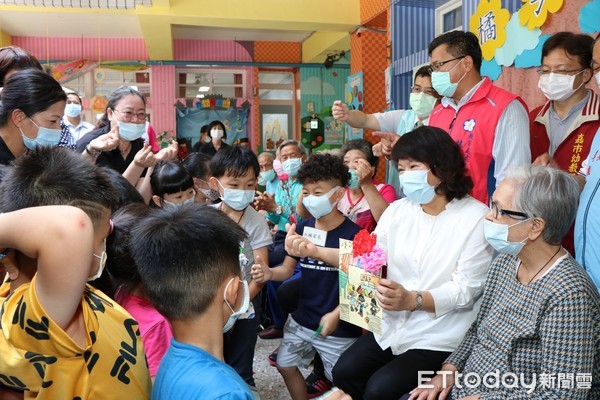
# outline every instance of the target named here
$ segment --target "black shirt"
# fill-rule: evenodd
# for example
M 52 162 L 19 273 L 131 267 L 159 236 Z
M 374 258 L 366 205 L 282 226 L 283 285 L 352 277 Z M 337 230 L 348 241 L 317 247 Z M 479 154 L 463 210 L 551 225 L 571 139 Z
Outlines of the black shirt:
M 15 157 L 5 143 L 4 141 L 0 136 L 0 164 L 8 165 L 9 164 L 15 159 Z
M 121 173 L 122 174 L 133 161 L 137 152 L 143 148 L 144 143 L 143 139 L 137 139 L 131 142 L 131 149 L 124 160 L 118 147 L 110 151 L 104 151 L 97 157 L 96 162 L 97 165 L 107 166 Z M 100 136 L 109 132 L 110 128 L 109 126 L 105 126 L 105 127 L 91 131 L 78 140 L 77 145 L 77 151 L 83 153 L 90 142 Z
M 217 152 L 211 140 L 210 142 L 203 144 L 200 148 L 199 152 L 210 156 L 214 156 Z M 229 145 L 223 141 L 222 140 L 220 150 L 230 146 Z

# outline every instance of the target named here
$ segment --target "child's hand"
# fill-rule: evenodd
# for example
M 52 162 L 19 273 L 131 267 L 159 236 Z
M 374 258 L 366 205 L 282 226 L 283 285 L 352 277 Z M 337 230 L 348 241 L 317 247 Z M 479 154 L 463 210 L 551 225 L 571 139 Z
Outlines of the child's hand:
M 336 309 L 324 315 L 323 316 L 320 321 L 320 326 L 322 326 L 320 336 L 326 337 L 332 333 L 336 330 L 339 324 L 340 320 L 340 311 L 338 306 Z
M 287 231 L 285 242 L 285 249 L 288 254 L 295 257 L 306 257 L 315 256 L 318 252 L 318 248 L 311 241 L 296 233 L 295 229 L 297 224 L 286 225 Z
M 256 263 L 252 265 L 251 269 L 251 273 L 252 279 L 258 283 L 263 283 L 269 281 L 272 277 L 272 272 L 268 265 L 263 261 L 261 257 L 257 255 L 255 261 Z

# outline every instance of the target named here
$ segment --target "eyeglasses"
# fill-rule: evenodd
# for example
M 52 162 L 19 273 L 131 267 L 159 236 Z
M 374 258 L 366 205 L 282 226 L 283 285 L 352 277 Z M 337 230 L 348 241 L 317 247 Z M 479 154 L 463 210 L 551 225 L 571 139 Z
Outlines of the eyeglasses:
M 429 95 L 434 96 L 435 96 L 435 92 L 433 88 L 434 87 L 422 87 L 418 85 L 413 85 L 415 86 L 411 87 L 411 92 L 414 93 L 418 94 L 423 92 Z
M 113 111 L 116 111 L 122 114 L 127 122 L 128 122 L 132 121 L 135 117 L 138 122 L 145 122 L 147 118 L 147 114 L 143 112 L 138 113 L 134 113 L 130 111 L 126 111 L 124 112 L 116 109 Z
M 466 57 L 467 56 L 461 56 L 449 60 L 443 61 L 439 61 L 434 63 L 430 65 L 429 70 L 430 74 L 432 72 L 437 72 L 439 71 L 441 67 L 450 62 L 462 59 Z
M 499 215 L 504 215 L 512 219 L 517 220 L 525 220 L 531 217 L 527 214 L 522 212 L 503 209 L 499 209 L 495 201 L 490 200 L 489 206 L 492 212 L 493 219 L 497 219 Z
M 545 75 L 551 73 L 562 75 L 571 75 L 577 73 L 578 73 L 586 69 L 587 68 L 579 68 L 581 69 L 565 70 L 558 70 L 542 69 L 538 69 L 537 72 L 540 76 Z

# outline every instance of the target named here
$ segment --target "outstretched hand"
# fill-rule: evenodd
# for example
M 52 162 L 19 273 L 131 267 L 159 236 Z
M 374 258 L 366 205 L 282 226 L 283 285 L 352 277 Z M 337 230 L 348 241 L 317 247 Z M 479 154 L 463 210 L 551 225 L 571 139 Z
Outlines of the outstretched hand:
M 264 283 L 270 280 L 272 276 L 272 272 L 267 263 L 263 260 L 261 256 L 257 255 L 255 259 L 255 263 L 251 266 L 251 275 L 253 280 L 259 283 Z
M 288 254 L 294 257 L 314 257 L 318 249 L 316 245 L 306 238 L 295 232 L 296 224 L 286 224 L 287 233 L 285 243 L 285 249 Z

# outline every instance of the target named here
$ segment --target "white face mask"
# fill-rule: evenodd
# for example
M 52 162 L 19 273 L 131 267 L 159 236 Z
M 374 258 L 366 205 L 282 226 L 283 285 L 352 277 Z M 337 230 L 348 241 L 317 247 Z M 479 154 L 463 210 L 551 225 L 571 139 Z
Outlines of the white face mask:
M 226 304 L 232 313 L 223 328 L 223 333 L 228 332 L 234 325 L 237 320 L 242 314 L 246 313 L 249 307 L 250 300 L 249 293 L 248 284 L 245 280 L 241 279 L 240 280 L 244 290 L 244 295 L 241 307 L 238 311 L 234 311 L 232 305 L 226 300 L 227 289 L 232 282 L 237 278 L 232 278 L 228 283 L 225 288 L 224 293 L 224 300 Z
M 600 88 L 600 70 L 599 72 L 595 74 L 595 77 L 598 85 Z
M 177 203 L 171 202 L 163 199 L 163 208 L 166 209 L 173 209 L 182 207 L 187 204 L 191 204 L 194 203 L 195 199 L 195 193 L 194 191 L 194 196 L 181 202 Z
M 95 258 L 99 259 L 99 266 L 97 272 L 92 276 L 88 277 L 88 282 L 93 281 L 97 279 L 102 275 L 107 259 L 107 254 L 105 249 L 101 254 L 102 255 L 92 254 Z M 104 246 L 106 250 L 106 237 L 104 240 Z
M 210 132 L 211 139 L 212 138 L 218 140 L 222 139 L 224 135 L 224 131 L 220 129 L 212 129 Z
M 552 73 L 545 74 L 540 76 L 538 84 L 538 87 L 549 100 L 557 101 L 561 101 L 565 100 L 571 96 L 583 85 L 583 81 L 577 88 L 573 89 L 573 84 L 576 76 L 583 72 L 583 70 L 573 75 L 567 75 Z

